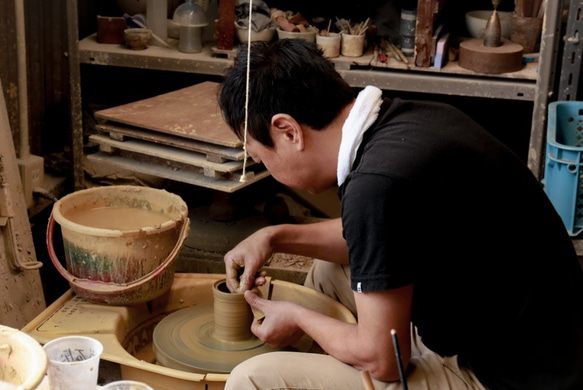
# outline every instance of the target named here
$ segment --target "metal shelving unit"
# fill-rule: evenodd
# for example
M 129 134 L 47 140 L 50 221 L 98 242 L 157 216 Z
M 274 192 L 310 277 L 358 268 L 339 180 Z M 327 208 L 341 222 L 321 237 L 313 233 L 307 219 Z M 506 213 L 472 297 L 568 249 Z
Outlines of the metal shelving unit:
M 547 107 L 549 101 L 553 96 L 553 90 L 561 23 L 562 3 L 557 1 L 547 1 L 538 63 L 529 63 L 523 70 L 509 74 L 495 75 L 478 74 L 462 69 L 453 62 L 442 69 L 430 67 L 410 67 L 406 69 L 371 66 L 372 54 L 357 59 L 341 57 L 333 60 L 339 73 L 355 88 L 373 84 L 382 89 L 411 92 L 490 98 L 533 102 L 532 123 L 529 143 L 528 160 L 529 167 L 537 177 L 542 178 Z M 104 45 L 97 43 L 94 35 L 79 41 L 78 37 L 77 0 L 67 0 L 70 48 L 69 53 L 71 85 L 71 126 L 74 163 L 74 182 L 76 188 L 83 188 L 83 150 L 82 139 L 83 129 L 81 109 L 81 86 L 80 64 L 124 67 L 190 73 L 219 76 L 232 64 L 232 60 L 215 54 L 210 46 L 206 46 L 200 54 L 184 54 L 175 49 L 153 46 L 146 51 L 135 52 L 115 45 Z

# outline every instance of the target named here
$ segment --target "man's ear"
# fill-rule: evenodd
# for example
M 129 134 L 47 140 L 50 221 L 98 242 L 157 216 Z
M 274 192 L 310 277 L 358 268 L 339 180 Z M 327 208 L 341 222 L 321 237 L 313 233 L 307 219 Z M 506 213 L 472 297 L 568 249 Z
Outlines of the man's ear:
M 303 149 L 304 145 L 304 140 L 303 129 L 299 123 L 290 115 L 281 113 L 273 116 L 271 122 L 272 138 L 276 144 L 280 141 L 285 141 Z

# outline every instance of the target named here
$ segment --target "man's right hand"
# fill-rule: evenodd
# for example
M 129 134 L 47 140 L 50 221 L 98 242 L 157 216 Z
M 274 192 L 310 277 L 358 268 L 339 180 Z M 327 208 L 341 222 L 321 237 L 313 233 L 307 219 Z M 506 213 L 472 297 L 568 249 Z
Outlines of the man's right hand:
M 254 233 L 241 242 L 224 256 L 224 260 L 226 269 L 226 280 L 227 286 L 232 293 L 242 293 L 247 290 L 251 289 L 254 285 L 262 285 L 265 281 L 265 272 L 258 272 L 262 266 L 272 256 L 272 249 L 269 243 L 269 234 L 265 231 L 269 228 L 263 228 Z

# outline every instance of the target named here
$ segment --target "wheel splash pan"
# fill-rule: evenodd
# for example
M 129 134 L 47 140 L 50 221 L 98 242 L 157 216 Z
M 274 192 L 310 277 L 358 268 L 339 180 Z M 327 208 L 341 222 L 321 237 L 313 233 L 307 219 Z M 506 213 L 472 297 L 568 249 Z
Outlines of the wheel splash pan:
M 97 339 L 104 344 L 102 360 L 120 364 L 122 379 L 137 380 L 148 384 L 157 390 L 222 390 L 229 374 L 205 373 L 192 373 L 162 366 L 157 364 L 152 345 L 152 337 L 154 329 L 159 322 L 168 315 L 179 310 L 199 304 L 213 303 L 212 287 L 215 282 L 225 278 L 225 274 L 210 274 L 176 273 L 172 286 L 168 292 L 150 302 L 125 306 L 115 306 L 90 302 L 69 290 L 21 330 L 43 344 L 56 338 L 68 335 L 86 335 Z M 353 324 L 356 320 L 346 308 L 330 298 L 300 285 L 284 281 L 272 280 L 270 284 L 271 290 L 271 299 L 293 301 Z M 268 292 L 264 290 L 264 296 L 268 296 Z

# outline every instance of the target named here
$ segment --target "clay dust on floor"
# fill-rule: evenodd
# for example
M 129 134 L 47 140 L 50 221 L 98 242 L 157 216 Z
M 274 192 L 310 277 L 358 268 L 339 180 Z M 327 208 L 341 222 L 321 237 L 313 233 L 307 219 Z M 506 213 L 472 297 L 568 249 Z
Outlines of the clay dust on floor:
M 276 253 L 271 258 L 268 263 L 269 267 L 276 268 L 286 269 L 290 269 L 307 272 L 311 266 L 314 259 L 310 257 L 281 253 Z

